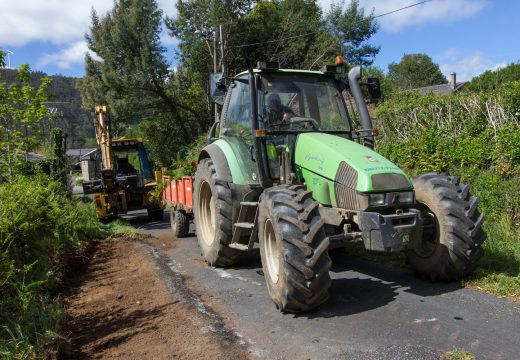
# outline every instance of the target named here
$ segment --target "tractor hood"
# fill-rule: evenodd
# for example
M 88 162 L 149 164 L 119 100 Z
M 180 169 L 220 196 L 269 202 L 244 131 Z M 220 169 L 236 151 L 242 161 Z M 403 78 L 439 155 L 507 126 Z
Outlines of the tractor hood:
M 372 192 L 406 190 L 413 188 L 411 181 L 401 169 L 384 157 L 364 146 L 342 137 L 323 133 L 303 133 L 298 136 L 295 151 L 295 166 L 300 169 L 307 183 L 311 182 L 307 177 L 313 177 L 312 182 L 316 181 L 316 176 L 322 177 L 326 181 L 344 185 L 360 192 Z

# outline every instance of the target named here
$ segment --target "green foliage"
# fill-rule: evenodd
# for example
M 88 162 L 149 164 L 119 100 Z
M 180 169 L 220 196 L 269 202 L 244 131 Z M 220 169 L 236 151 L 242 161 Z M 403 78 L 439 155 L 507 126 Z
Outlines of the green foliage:
M 182 151 L 177 154 L 177 158 L 173 161 L 171 169 L 167 174 L 170 175 L 174 178 L 180 178 L 183 176 L 193 176 L 197 167 L 193 165 L 198 163 L 198 158 L 200 153 L 202 149 L 207 143 L 207 139 L 205 135 L 201 135 L 191 144 L 182 149 Z
M 41 79 L 41 85 L 36 88 L 31 85 L 30 80 L 30 70 L 27 64 L 21 65 L 17 75 L 17 81 L 8 85 L 4 82 L 0 82 L 0 174 L 6 174 L 9 179 L 16 174 L 17 166 L 17 162 L 22 162 L 22 169 L 27 166 L 27 159 L 25 154 L 38 146 L 42 139 L 41 123 L 48 116 L 48 110 L 44 103 L 47 98 L 46 90 L 50 83 L 50 79 L 46 78 Z
M 336 3 L 332 3 L 330 10 L 327 14 L 326 18 L 326 22 L 333 37 L 339 41 L 341 45 L 342 54 L 344 54 L 346 63 L 351 64 L 367 66 L 372 64 L 376 55 L 379 53 L 380 46 L 373 46 L 367 42 L 377 31 L 379 26 L 375 21 L 373 10 L 369 15 L 365 15 L 364 9 L 359 6 L 359 0 L 354 0 L 350 1 L 345 10 L 345 0 Z
M 49 108 L 49 116 L 40 123 L 41 130 L 43 138 L 48 138 L 53 127 L 61 127 L 67 134 L 67 148 L 84 147 L 96 147 L 94 146 L 88 146 L 87 142 L 91 141 L 95 141 L 94 129 L 91 116 L 84 111 L 81 107 L 81 98 L 79 92 L 75 87 L 78 79 L 59 75 L 55 75 L 49 76 L 41 71 L 32 71 L 30 74 L 30 84 L 33 88 L 37 88 L 42 84 L 41 78 L 50 78 L 51 82 L 46 89 L 48 95 L 48 99 L 45 103 Z M 0 69 L 0 79 L 8 85 L 17 81 L 18 70 L 10 69 Z
M 501 91 L 489 93 L 468 93 L 446 96 L 439 96 L 432 94 L 424 96 L 414 92 L 399 92 L 376 109 L 374 121 L 382 135 L 378 142 L 378 150 L 404 166 L 419 171 L 448 171 L 453 167 L 469 167 L 483 169 L 491 167 L 502 175 L 515 175 L 520 171 L 520 158 L 517 144 L 520 134 L 520 123 L 515 114 L 517 105 L 510 94 L 520 90 L 516 82 L 503 86 Z
M 397 92 L 374 111 L 376 127 L 380 129 L 380 136 L 376 143 L 377 150 L 413 175 L 430 171 L 445 171 L 462 177 L 462 181 L 470 184 L 472 194 L 480 198 L 480 210 L 487 216 L 484 225 L 488 238 L 484 244 L 485 255 L 481 260 L 481 265 L 467 281 L 470 285 L 497 294 L 520 299 L 520 206 L 520 126 L 520 121 L 516 114 L 520 92 L 519 82 L 509 82 L 494 90 L 480 93 L 466 92 L 448 96 L 430 95 L 423 96 L 413 92 Z
M 456 348 L 452 350 L 445 353 L 445 356 L 447 360 L 476 360 L 476 356 L 472 353 L 463 349 L 460 349 Z
M 442 73 L 438 65 L 434 63 L 428 55 L 424 54 L 405 54 L 399 63 L 392 63 L 388 65 L 388 76 L 397 88 L 405 89 L 409 89 L 433 85 L 444 84 L 448 82 L 446 78 Z
M 199 131 L 196 123 L 198 116 L 197 112 L 180 100 L 179 95 L 181 91 L 175 84 L 175 75 L 171 74 L 163 54 L 165 50 L 160 44 L 159 34 L 161 30 L 162 14 L 154 0 L 136 1 L 117 0 L 111 11 L 99 18 L 96 12 L 92 12 L 90 33 L 86 36 L 89 49 L 98 57 L 86 56 L 86 76 L 77 84 L 82 96 L 84 109 L 92 113 L 96 105 L 108 105 L 113 122 L 114 136 L 122 136 L 126 128 L 139 122 L 146 123 L 142 128 L 146 143 L 151 145 L 155 159 L 162 163 L 167 163 L 169 159 L 168 151 L 178 149 L 189 140 Z M 162 149 L 160 145 L 170 144 L 168 149 Z
M 504 84 L 510 82 L 516 81 L 516 82 L 520 81 L 520 63 L 513 63 L 505 67 L 495 70 L 488 70 L 478 76 L 473 78 L 472 80 L 465 84 L 463 90 L 468 91 L 476 92 L 497 90 Z
M 0 184 L 0 355 L 7 357 L 32 357 L 40 351 L 46 339 L 52 335 L 58 328 L 62 312 L 60 307 L 50 302 L 50 295 L 59 283 L 66 260 L 85 247 L 87 239 L 105 237 L 116 232 L 128 232 L 128 227 L 118 223 L 103 225 L 96 219 L 93 204 L 84 202 L 80 199 L 70 197 L 61 183 L 45 176 L 28 177 L 16 176 L 11 182 Z

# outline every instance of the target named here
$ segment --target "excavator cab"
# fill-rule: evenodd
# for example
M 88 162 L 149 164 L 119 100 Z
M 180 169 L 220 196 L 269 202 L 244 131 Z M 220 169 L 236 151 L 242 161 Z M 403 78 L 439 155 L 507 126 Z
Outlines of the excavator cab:
M 99 149 L 96 155 L 95 176 L 93 180 L 84 182 L 83 189 L 85 194 L 94 194 L 94 200 L 96 204 L 96 215 L 101 219 L 113 217 L 131 210 L 147 209 L 151 219 L 162 219 L 163 210 L 160 206 L 160 202 L 156 200 L 152 194 L 157 185 L 152 163 L 141 138 L 122 138 L 112 140 L 110 121 L 106 115 L 106 107 L 96 107 L 96 131 Z

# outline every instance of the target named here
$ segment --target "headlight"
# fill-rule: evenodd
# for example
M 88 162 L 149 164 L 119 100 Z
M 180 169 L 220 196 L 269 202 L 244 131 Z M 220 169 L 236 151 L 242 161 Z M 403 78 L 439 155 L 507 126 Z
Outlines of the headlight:
M 409 191 L 405 192 L 401 192 L 398 194 L 399 200 L 399 202 L 403 204 L 412 204 L 414 200 L 414 196 L 413 191 Z
M 385 205 L 385 194 L 383 193 L 379 194 L 369 194 L 369 205 L 372 206 L 378 206 Z

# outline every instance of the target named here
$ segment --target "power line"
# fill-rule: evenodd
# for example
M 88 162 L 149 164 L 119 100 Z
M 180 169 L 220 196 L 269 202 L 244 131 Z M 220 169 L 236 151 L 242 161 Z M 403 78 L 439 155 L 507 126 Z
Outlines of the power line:
M 246 44 L 231 46 L 228 47 L 233 48 L 238 48 L 252 46 L 263 44 L 272 43 L 298 38 L 308 36 L 320 32 L 318 31 L 314 31 L 316 32 L 311 32 L 303 34 L 278 39 L 274 40 L 264 41 L 266 42 L 261 42 Z
M 410 8 L 416 6 L 429 2 L 433 1 L 431 0 L 427 0 L 423 1 L 406 6 L 392 11 L 375 16 L 373 17 L 376 18 L 382 17 L 384 16 Z
M 321 32 L 316 30 L 315 32 L 311 32 L 303 34 L 288 37 L 272 40 L 261 42 L 229 46 L 229 48 L 240 48 L 259 45 L 278 42 L 309 36 Z M 375 16 L 373 18 L 377 18 L 392 14 L 403 10 L 423 4 L 434 0 L 425 0 L 420 2 L 409 5 L 392 11 Z

